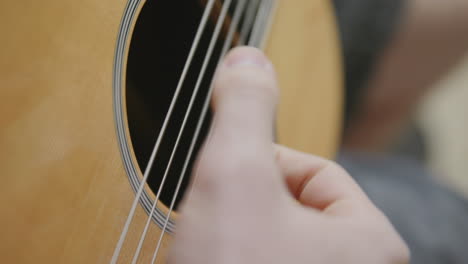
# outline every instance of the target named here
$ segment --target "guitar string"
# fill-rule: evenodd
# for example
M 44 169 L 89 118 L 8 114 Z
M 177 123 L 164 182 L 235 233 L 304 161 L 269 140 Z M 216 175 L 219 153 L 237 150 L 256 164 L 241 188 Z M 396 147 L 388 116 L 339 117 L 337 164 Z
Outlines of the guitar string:
M 118 241 L 111 260 L 111 264 L 115 264 L 118 260 L 131 223 L 135 214 L 137 206 L 149 176 L 150 172 L 163 137 L 165 133 L 176 102 L 178 98 L 190 66 L 191 66 L 194 55 L 200 41 L 215 2 L 215 0 L 209 0 L 205 8 L 198 28 L 186 62 L 180 78 L 175 92 L 162 127 L 154 147 L 148 164 L 145 170 L 144 175 L 139 187 L 122 231 Z
M 165 235 L 168 222 L 173 210 L 174 205 L 179 193 L 182 182 L 190 159 L 193 152 L 193 149 L 201 128 L 209 105 L 211 94 L 212 87 L 211 85 L 209 96 L 207 97 L 199 120 L 197 126 L 194 136 L 192 140 L 188 155 L 185 161 L 183 169 L 176 188 L 175 193 L 171 202 L 170 208 L 165 220 L 164 228 L 161 232 L 159 240 L 151 263 L 154 264 L 160 248 L 163 236 Z M 271 0 L 261 0 L 268 3 L 262 5 L 261 8 L 263 10 L 258 10 L 258 13 L 262 15 L 257 17 L 257 23 L 260 23 L 264 25 L 268 25 L 268 15 L 271 11 L 273 6 Z
M 245 14 L 244 22 L 240 31 L 241 38 L 240 39 L 238 45 L 243 45 L 248 41 L 250 46 L 254 46 L 263 50 L 265 43 L 267 34 L 266 30 L 270 29 L 273 22 L 273 15 L 270 14 L 275 14 L 278 4 L 278 0 L 266 0 L 263 2 L 270 2 L 269 11 L 270 15 L 269 16 L 264 24 L 262 34 L 259 33 L 260 37 L 259 41 L 256 43 L 250 40 L 246 40 L 250 31 L 254 32 L 253 31 L 255 20 L 255 8 L 260 4 L 259 0 L 252 0 L 249 5 L 247 14 Z M 193 171 L 193 182 L 195 182 L 199 172 Z M 211 134 L 211 129 L 206 137 L 206 141 L 209 141 Z M 189 200 L 193 192 L 192 188 L 187 195 Z M 208 108 L 209 103 L 208 97 L 204 107 Z M 203 120 L 205 115 L 207 114 L 203 112 L 201 116 Z M 189 152 L 188 157 L 190 159 L 192 153 Z M 199 135 L 195 135 L 194 142 L 198 136 Z M 223 54 L 227 53 L 227 47 Z M 250 21 L 246 23 L 245 21 Z M 254 36 L 253 34 L 250 35 Z
M 150 212 L 143 231 L 140 237 L 139 242 L 132 261 L 132 264 L 136 264 L 138 260 L 144 242 L 154 213 L 164 186 L 173 161 L 178 149 L 182 136 L 184 132 L 200 88 L 215 47 L 229 10 L 232 0 L 225 0 L 222 9 L 220 13 L 206 54 L 195 86 L 192 94 L 179 131 L 171 154 L 165 171 Z
M 271 0 L 265 0 L 260 3 L 260 6 L 258 12 L 256 21 L 253 27 L 251 35 L 251 39 L 249 41 L 249 45 L 257 47 L 260 43 L 262 29 L 265 25 L 267 20 L 268 13 L 270 9 L 272 2 Z
M 271 27 L 273 20 L 273 16 L 271 15 L 269 17 L 267 23 L 263 26 L 264 30 L 260 35 L 263 36 L 263 40 L 260 36 L 260 41 L 256 44 L 249 40 L 247 40 L 249 33 L 253 32 L 255 20 L 256 7 L 258 7 L 260 3 L 259 0 L 251 0 L 249 3 L 248 10 L 244 17 L 244 23 L 242 23 L 240 31 L 240 39 L 238 43 L 239 46 L 247 44 L 246 42 L 251 42 L 247 45 L 253 46 L 259 48 L 263 50 L 266 38 L 265 37 L 267 32 L 265 31 Z M 276 0 L 271 0 L 270 11 L 271 14 L 274 14 L 276 10 L 278 1 Z M 227 52 L 229 46 L 224 48 L 223 54 L 218 63 L 218 66 L 221 60 Z M 205 108 L 207 109 L 210 99 L 210 95 L 205 102 Z M 195 182 L 198 174 L 195 170 L 193 176 L 193 182 Z M 201 119 L 203 120 L 207 110 L 203 110 L 201 115 Z M 211 134 L 211 129 L 206 137 L 206 141 L 209 141 Z M 193 192 L 192 188 L 187 195 L 189 198 Z M 190 159 L 192 154 L 190 151 L 187 158 Z M 197 140 L 198 135 L 196 134 L 193 141 Z M 266 3 L 270 0 L 265 0 Z M 194 142 L 191 143 L 194 144 Z
M 279 0 L 267 0 L 270 1 L 269 11 L 266 15 L 265 22 L 263 26 L 263 29 L 260 35 L 261 35 L 256 46 L 260 49 L 264 51 L 267 40 L 267 36 L 269 36 L 270 31 L 272 28 L 274 20 L 274 18 L 279 6 Z
M 239 0 L 236 8 L 234 12 L 232 20 L 225 40 L 223 46 L 220 57 L 217 63 L 218 66 L 231 46 L 231 44 L 233 41 L 235 33 L 241 18 L 246 6 L 246 0 Z M 210 83 L 210 87 L 204 103 L 200 118 L 197 124 L 187 156 L 186 161 L 182 170 L 182 175 L 184 174 L 187 167 L 195 146 L 197 140 L 203 124 L 204 119 L 206 115 L 207 111 L 213 88 Z M 160 234 L 153 256 L 151 263 L 155 262 L 159 253 L 163 237 L 165 235 L 170 214 L 170 212 L 165 220 L 164 226 Z M 171 212 L 176 200 L 172 200 L 170 207 Z M 181 187 L 179 182 L 177 190 Z M 183 180 L 182 176 L 179 180 Z
M 249 4 L 247 12 L 245 16 L 244 22 L 240 31 L 240 35 L 241 37 L 240 42 L 243 43 L 247 43 L 247 39 L 253 27 L 253 25 L 255 21 L 255 15 L 259 5 L 260 1 L 258 0 L 251 0 Z
M 265 42 L 266 40 L 267 32 L 271 27 L 274 18 L 273 13 L 275 15 L 278 4 L 278 0 L 264 0 L 267 1 L 271 1 L 271 6 L 269 6 L 270 14 L 266 22 L 263 27 L 264 29 L 261 34 L 263 36 L 257 44 L 250 43 L 249 45 L 256 47 L 262 50 L 264 49 Z M 204 105 L 204 109 L 201 115 L 201 120 L 204 120 L 210 101 L 210 94 L 206 100 Z M 195 167 L 195 171 L 193 173 L 193 182 L 197 180 L 198 173 Z M 188 191 L 187 196 L 189 200 L 193 192 L 193 188 Z M 195 133 L 195 135 L 192 144 L 195 144 L 199 133 Z M 211 129 L 207 136 L 205 141 L 208 142 L 211 136 Z M 245 44 L 241 38 L 238 44 L 240 46 Z M 250 24 L 252 29 L 255 22 L 253 19 Z M 192 158 L 191 157 L 192 153 L 191 150 L 188 154 L 188 159 Z M 222 54 L 226 55 L 228 47 L 224 47 L 226 48 Z M 221 56 L 219 63 L 221 62 L 222 58 Z M 247 8 L 249 8 L 253 5 L 251 5 Z M 248 28 L 246 31 L 248 34 Z M 258 0 L 251 0 L 256 1 Z
M 212 91 L 213 93 L 213 87 L 211 83 L 208 94 L 204 102 L 202 111 L 191 143 L 184 166 L 188 166 L 188 160 L 190 160 L 193 153 L 194 147 L 196 143 L 208 110 L 210 104 Z M 236 10 L 233 16 L 232 23 L 230 30 L 227 35 L 226 42 L 225 42 L 219 59 L 217 65 L 219 66 L 227 53 L 231 47 L 232 40 L 237 29 L 240 24 L 243 13 L 246 17 L 245 10 L 240 10 Z M 238 0 L 242 2 L 242 9 L 245 9 L 246 5 L 248 10 L 253 6 L 251 5 L 247 6 L 247 1 L 245 0 Z M 237 46 L 240 46 L 245 44 L 240 37 Z M 209 141 L 211 134 L 211 128 L 206 137 L 206 141 Z M 193 191 L 192 187 L 187 195 L 190 197 Z M 197 173 L 194 173 L 193 181 L 197 181 L 196 180 Z M 258 0 L 251 0 L 250 4 L 254 1 Z M 216 75 L 214 73 L 213 77 Z M 185 172 L 185 169 L 182 170 Z
M 272 3 L 270 7 L 269 6 L 270 11 L 270 15 L 268 18 L 267 23 L 265 23 L 264 30 L 262 33 L 264 38 L 259 41 L 258 45 L 256 44 L 251 43 L 248 45 L 253 46 L 259 48 L 263 50 L 265 39 L 266 41 L 265 35 L 266 37 L 266 31 L 271 26 L 273 18 L 274 11 L 276 10 L 278 1 L 276 0 L 264 0 L 267 1 L 272 1 Z M 201 120 L 205 119 L 206 112 L 208 108 L 210 100 L 210 94 L 209 96 L 206 100 L 204 106 L 201 116 Z M 195 144 L 196 141 L 199 133 L 195 133 L 194 140 L 193 138 L 192 144 Z M 193 192 L 193 188 L 192 188 L 187 195 L 189 200 Z M 195 182 L 198 174 L 195 170 L 194 175 L 193 182 Z M 207 140 L 208 142 L 211 135 L 211 130 L 210 130 L 207 136 L 206 142 Z M 192 154 L 191 150 L 188 154 L 188 159 L 190 159 Z M 226 47 L 226 49 L 223 54 L 227 54 L 227 48 L 229 47 Z M 242 45 L 246 43 L 239 42 L 238 45 Z M 251 26 L 253 27 L 252 25 L 255 21 L 252 21 Z M 221 58 L 219 62 L 217 63 L 219 64 L 222 58 Z
M 139 251 L 142 249 L 140 248 L 136 257 L 132 263 L 136 263 L 138 257 Z M 257 27 L 256 28 L 257 30 L 252 31 L 254 32 L 258 32 L 259 27 L 260 23 L 257 23 Z M 165 227 L 163 231 L 164 234 L 166 227 L 167 229 L 167 223 L 168 217 L 166 220 Z M 154 156 L 151 160 L 149 165 L 148 166 L 152 165 L 151 162 L 152 164 L 154 160 Z M 263 13 L 266 13 L 264 7 L 262 7 L 260 11 L 264 10 Z M 167 117 L 168 120 L 172 111 L 169 111 L 169 113 Z M 157 152 L 158 146 L 155 146 L 155 151 L 153 152 Z M 172 211 L 172 207 L 174 206 L 171 206 L 171 210 L 170 210 L 169 215 L 169 217 Z M 254 36 L 258 35 L 255 33 L 250 34 Z M 151 216 L 154 212 L 154 206 L 152 212 L 150 215 Z M 253 44 L 254 43 L 259 41 L 252 40 Z M 203 116 L 206 115 L 206 110 L 205 110 L 203 115 Z M 163 128 L 162 131 L 160 135 L 164 133 Z M 145 181 L 143 180 L 142 185 L 147 181 Z M 177 197 L 177 191 L 175 197 L 173 198 Z M 180 187 L 179 185 L 177 189 L 181 188 Z M 154 200 L 157 202 L 159 199 Z M 263 3 L 267 2 L 271 2 L 269 1 L 266 1 Z M 196 91 L 194 96 L 195 97 L 196 95 Z M 135 199 L 138 201 L 139 198 Z M 162 187 L 162 185 L 160 189 L 161 191 Z M 189 110 L 188 112 L 190 112 L 190 108 Z M 228 48 L 230 47 L 228 46 L 227 46 Z M 225 52 L 222 53 L 225 54 Z M 207 56 L 210 57 L 210 55 Z M 180 81 L 183 82 L 183 81 L 184 80 Z M 174 97 L 177 98 L 177 96 Z M 176 100 L 175 98 L 174 102 Z M 189 113 L 187 113 L 188 116 Z M 203 120 L 203 119 L 204 118 L 200 119 Z M 174 147 L 177 148 L 177 147 L 178 146 Z M 151 168 L 152 167 L 148 168 L 151 169 Z M 120 252 L 120 251 L 121 250 L 117 251 Z M 202 75 L 204 74 L 203 72 Z M 184 170 L 185 171 L 186 167 Z M 166 173 L 167 175 L 167 170 Z M 166 174 L 165 177 L 167 176 Z M 150 217 L 149 220 L 151 219 Z M 146 236 L 146 231 L 145 234 Z M 143 239 L 144 241 L 144 236 Z M 139 246 L 140 247 L 141 247 L 141 245 Z M 261 17 L 263 17 L 262 15 Z M 227 41 L 226 43 L 228 43 Z M 184 79 L 183 77 L 182 79 Z M 142 187 L 141 189 L 143 189 Z M 207 6 L 208 8 L 208 5 Z M 206 66 L 205 67 L 206 69 Z M 198 85 L 199 87 L 199 84 Z M 182 129 L 183 131 L 183 128 Z M 172 157 L 171 158 L 172 160 Z M 170 164 L 169 165 L 170 167 Z M 117 256 L 118 258 L 118 255 Z

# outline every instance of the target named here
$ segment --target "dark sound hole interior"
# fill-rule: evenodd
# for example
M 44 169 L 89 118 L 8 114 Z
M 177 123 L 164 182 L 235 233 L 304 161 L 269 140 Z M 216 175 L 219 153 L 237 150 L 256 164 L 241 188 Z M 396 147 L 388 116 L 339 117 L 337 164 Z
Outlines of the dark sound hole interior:
M 200 21 L 204 7 L 194 0 L 186 1 L 147 1 L 138 18 L 132 38 L 128 57 L 126 85 L 126 101 L 128 124 L 133 147 L 140 170 L 144 171 L 147 165 L 153 148 L 162 126 L 167 113 Z M 214 28 L 215 17 L 210 23 L 204 33 L 203 37 L 172 115 L 166 132 L 152 168 L 148 183 L 154 194 L 158 191 L 178 134 L 198 77 Z M 220 52 L 224 35 L 221 34 L 200 90 L 190 115 L 161 195 L 160 199 L 166 206 L 170 206 L 178 182 L 199 117 Z M 192 171 L 193 161 L 197 155 L 193 155 L 183 181 L 182 188 L 178 196 L 176 206 L 182 197 Z M 204 124 L 202 134 L 197 144 L 197 152 L 206 135 L 209 124 L 209 117 Z

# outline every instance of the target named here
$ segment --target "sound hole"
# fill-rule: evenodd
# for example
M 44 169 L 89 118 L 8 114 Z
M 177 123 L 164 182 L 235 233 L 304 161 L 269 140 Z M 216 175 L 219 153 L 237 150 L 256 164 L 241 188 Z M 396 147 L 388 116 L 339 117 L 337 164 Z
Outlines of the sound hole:
M 157 138 L 160 132 L 180 77 L 202 15 L 203 8 L 198 1 L 147 1 L 144 5 L 137 21 L 131 41 L 127 64 L 126 87 L 126 106 L 128 127 L 133 148 L 140 171 L 145 171 Z M 158 192 L 185 115 L 191 97 L 214 29 L 213 20 L 206 29 L 171 117 L 161 145 L 151 170 L 148 185 L 154 193 Z M 160 199 L 167 207 L 171 204 L 179 178 L 184 177 L 182 187 L 176 201 L 176 209 L 187 186 L 196 155 L 192 156 L 185 175 L 181 175 L 183 166 L 199 117 L 219 55 L 222 44 L 222 37 L 218 43 L 192 110 L 162 191 Z M 198 150 L 207 133 L 209 119 L 204 122 L 201 136 L 198 141 L 195 154 Z

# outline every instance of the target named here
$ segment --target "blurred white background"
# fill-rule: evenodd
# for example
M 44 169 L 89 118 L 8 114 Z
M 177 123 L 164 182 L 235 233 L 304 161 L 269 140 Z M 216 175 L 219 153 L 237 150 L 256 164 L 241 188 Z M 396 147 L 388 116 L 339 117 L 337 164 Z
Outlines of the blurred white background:
M 468 91 L 468 53 L 463 62 L 457 67 L 445 78 L 439 82 L 430 94 L 423 102 L 420 108 L 417 119 L 420 126 L 425 137 L 428 150 L 428 155 L 429 165 L 435 172 L 438 178 L 468 196 Z

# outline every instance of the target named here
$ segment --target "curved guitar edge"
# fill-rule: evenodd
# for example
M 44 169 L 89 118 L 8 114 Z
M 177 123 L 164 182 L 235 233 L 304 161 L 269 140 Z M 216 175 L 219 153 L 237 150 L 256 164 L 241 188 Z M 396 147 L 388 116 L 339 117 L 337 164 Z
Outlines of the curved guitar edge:
M 64 0 L 52 0 L 40 1 L 24 0 L 0 2 L 0 28 L 4 40 L 0 52 L 0 96 L 3 100 L 0 106 L 0 170 L 2 177 L 0 188 L 1 227 L 0 254 L 1 263 L 107 263 L 110 259 L 134 197 L 122 163 L 115 132 L 112 101 L 112 75 L 116 38 L 127 1 L 89 0 L 78 1 Z M 337 39 L 330 7 L 327 0 L 308 0 L 288 1 L 282 0 L 280 4 L 267 47 L 267 51 L 277 68 L 282 89 L 282 99 L 278 122 L 280 143 L 330 157 L 335 150 L 340 126 L 341 104 L 341 79 Z M 122 263 L 129 263 L 147 216 L 139 207 L 122 252 Z M 160 231 L 156 225 L 151 225 L 141 260 L 147 262 L 151 257 Z M 166 235 L 160 260 L 164 258 L 170 238 Z

